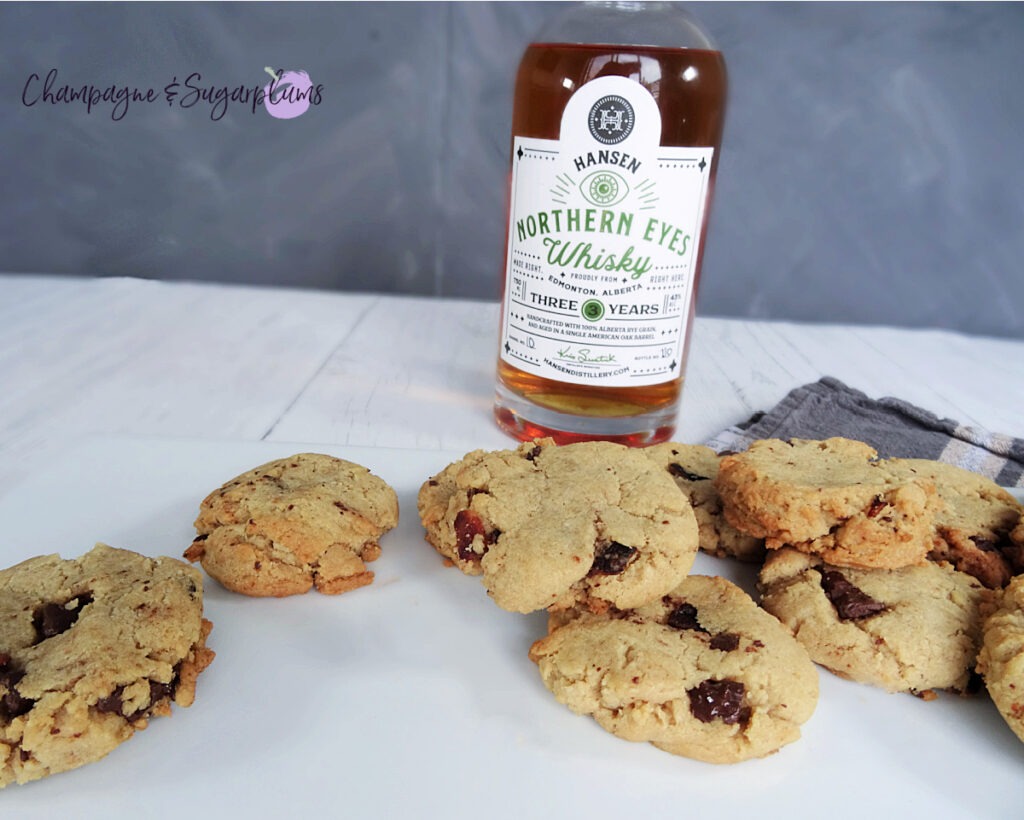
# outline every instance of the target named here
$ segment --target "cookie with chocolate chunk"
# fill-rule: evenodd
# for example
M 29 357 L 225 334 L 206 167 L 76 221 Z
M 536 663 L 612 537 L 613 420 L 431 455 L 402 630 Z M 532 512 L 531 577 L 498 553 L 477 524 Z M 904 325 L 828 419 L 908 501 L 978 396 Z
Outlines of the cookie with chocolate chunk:
M 888 462 L 890 468 L 933 483 L 943 504 L 936 517 L 934 542 L 928 558 L 948 562 L 961 571 L 969 573 L 991 588 L 1002 587 L 1015 575 L 1024 571 L 1024 551 L 1012 541 L 1011 533 L 1024 511 L 1024 506 L 1005 490 L 986 477 L 950 464 L 920 459 L 893 459 Z
M 770 551 L 759 577 L 763 607 L 786 625 L 809 652 L 812 659 L 842 677 L 883 688 L 888 691 L 920 693 L 933 689 L 948 689 L 967 693 L 981 638 L 981 609 L 991 594 L 979 581 L 946 565 L 932 563 L 890 570 L 838 567 L 793 549 Z
M 723 457 L 715 484 L 723 500 L 726 519 L 740 531 L 764 539 L 769 550 L 788 545 L 807 553 L 820 555 L 824 561 L 843 566 L 895 568 L 924 562 L 929 548 L 940 503 L 933 482 L 892 467 L 867 444 L 841 438 L 822 440 L 764 440 L 755 442 L 744 452 Z
M 379 538 L 398 523 L 397 494 L 387 483 L 360 465 L 324 454 L 304 453 L 266 463 L 232 479 L 203 499 L 195 525 L 197 536 L 184 555 L 189 561 L 199 561 L 208 574 L 230 590 L 252 596 L 285 596 L 304 593 L 314 586 L 320 593 L 339 594 L 371 583 L 375 574 L 365 566 L 380 556 Z
M 717 557 L 731 557 L 746 562 L 758 562 L 763 559 L 765 551 L 763 539 L 740 532 L 724 518 L 721 498 L 714 483 L 718 475 L 720 456 L 707 446 L 668 442 L 643 449 L 645 454 L 667 470 L 692 504 L 698 525 L 700 549 Z
M 423 484 L 417 503 L 427 539 L 435 549 L 466 574 L 481 575 L 490 596 L 504 609 L 520 612 L 584 605 L 596 610 L 639 606 L 668 592 L 690 571 L 697 549 L 697 526 L 692 507 L 669 474 L 640 452 L 611 442 L 588 442 L 557 446 L 551 440 L 537 440 L 507 451 L 473 451 Z
M 818 699 L 818 674 L 804 649 L 776 619 L 759 608 L 749 596 L 729 581 L 718 577 L 690 576 L 661 599 L 631 611 L 612 610 L 602 615 L 579 611 L 571 618 L 553 619 L 551 633 L 533 644 L 529 656 L 537 663 L 544 685 L 564 704 L 578 714 L 591 715 L 605 730 L 630 741 L 646 741 L 670 753 L 709 762 L 728 763 L 765 756 L 800 738 L 800 726 L 811 717 Z
M 982 675 L 991 698 L 1008 725 L 1019 738 L 1024 742 L 1024 576 L 1018 576 L 1011 581 L 1005 589 L 996 593 L 983 624 L 983 644 L 978 656 L 977 671 Z
M 172 702 L 185 707 L 193 704 L 197 677 L 214 656 L 204 644 L 212 625 L 202 617 L 201 574 L 178 559 L 149 557 L 99 544 L 79 559 L 63 560 L 57 555 L 36 557 L 0 572 L 0 786 L 23 783 L 99 760 L 148 724 L 150 716 L 170 714 Z

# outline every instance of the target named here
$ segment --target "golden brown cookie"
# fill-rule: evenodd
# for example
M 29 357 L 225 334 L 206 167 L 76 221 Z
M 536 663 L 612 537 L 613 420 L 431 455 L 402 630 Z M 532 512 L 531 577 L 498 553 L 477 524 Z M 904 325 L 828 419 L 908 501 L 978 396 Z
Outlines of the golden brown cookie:
M 697 549 L 697 527 L 692 507 L 669 475 L 641 452 L 611 442 L 588 442 L 559 446 L 547 439 L 523 444 L 515 450 L 472 452 L 423 484 L 417 502 L 428 542 L 465 573 L 482 575 L 486 589 L 500 607 L 523 613 L 551 607 L 563 608 L 582 603 L 593 609 L 637 607 L 670 591 L 690 571 Z
M 977 670 L 984 679 L 991 698 L 1008 725 L 1019 738 L 1024 742 L 1024 576 L 1018 576 L 1011 581 L 1007 587 L 996 594 L 983 624 L 983 643 L 978 658 Z
M 605 730 L 630 741 L 647 741 L 671 753 L 709 762 L 730 763 L 766 755 L 799 738 L 801 725 L 813 714 L 818 698 L 818 674 L 805 651 L 776 619 L 762 610 L 740 589 L 721 577 L 690 576 L 660 600 L 628 612 L 613 610 L 601 615 L 578 611 L 571 619 L 554 619 L 551 634 L 533 644 L 529 656 L 537 663 L 545 685 L 574 712 L 592 716 Z
M 889 570 L 840 567 L 823 563 L 820 558 L 791 549 L 769 552 L 759 578 L 763 607 L 784 623 L 809 652 L 812 659 L 842 677 L 893 691 L 918 693 L 933 689 L 948 689 L 967 693 L 981 638 L 981 609 L 991 594 L 979 581 L 946 565 L 932 563 Z
M 303 453 L 268 463 L 240 475 L 205 497 L 194 525 L 198 535 L 184 555 L 189 561 L 200 561 L 206 572 L 230 590 L 253 596 L 284 596 L 304 593 L 314 586 L 322 593 L 339 594 L 371 583 L 374 575 L 365 565 L 380 556 L 379 538 L 398 523 L 398 501 L 393 489 L 363 466 L 323 454 Z
M 719 494 L 714 484 L 719 469 L 720 457 L 710 448 L 700 445 L 689 445 L 676 442 L 668 442 L 643 449 L 645 454 L 667 470 L 692 504 L 699 528 L 700 548 L 709 554 L 719 557 L 730 557 L 753 563 L 763 560 L 765 551 L 763 539 L 740 532 L 725 519 Z
M 1005 490 L 986 477 L 952 465 L 923 459 L 892 459 L 887 464 L 895 471 L 905 470 L 908 474 L 933 483 L 943 504 L 936 518 L 935 538 L 929 556 L 932 560 L 948 562 L 961 571 L 969 573 L 991 588 L 1003 587 L 1014 574 L 1024 572 L 1024 556 L 1009 535 L 1021 517 L 1024 506 Z
M 187 707 L 193 703 L 197 676 L 211 661 L 214 653 L 204 645 L 211 626 L 202 616 L 201 574 L 178 559 L 149 557 L 99 544 L 79 559 L 63 560 L 57 555 L 36 557 L 0 572 L 0 788 L 14 782 L 23 783 L 99 760 L 146 725 L 152 715 L 170 715 L 172 702 Z
M 925 561 L 940 504 L 933 483 L 890 467 L 867 444 L 840 438 L 822 440 L 766 440 L 755 442 L 744 452 L 723 457 L 716 483 L 729 522 L 744 533 L 763 538 L 769 550 L 785 546 L 820 555 L 827 562 L 843 566 L 896 568 Z

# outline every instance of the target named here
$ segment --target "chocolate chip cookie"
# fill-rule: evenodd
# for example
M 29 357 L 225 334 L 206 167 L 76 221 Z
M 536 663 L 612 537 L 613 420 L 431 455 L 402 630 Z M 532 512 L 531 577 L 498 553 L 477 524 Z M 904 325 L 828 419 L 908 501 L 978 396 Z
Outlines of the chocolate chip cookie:
M 723 457 L 715 484 L 723 500 L 726 519 L 740 531 L 764 539 L 769 550 L 789 545 L 801 551 L 820 555 L 826 562 L 844 566 L 894 568 L 924 562 L 930 546 L 940 503 L 933 482 L 890 466 L 886 461 L 876 458 L 876 451 L 866 444 L 842 438 L 822 440 L 764 440 L 753 443 L 746 452 Z
M 717 557 L 731 557 L 746 562 L 756 563 L 763 559 L 765 550 L 763 539 L 741 533 L 725 519 L 720 496 L 714 484 L 718 474 L 720 458 L 710 447 L 669 442 L 647 448 L 642 451 L 670 473 L 679 487 L 690 500 L 698 523 L 700 549 Z
M 950 464 L 920 459 L 893 459 L 888 462 L 891 469 L 901 471 L 934 484 L 943 505 L 936 516 L 934 541 L 929 556 L 932 560 L 948 562 L 961 571 L 969 573 L 991 588 L 1002 587 L 1015 575 L 1024 571 L 1024 551 L 1011 539 L 1011 533 L 1024 511 L 1024 506 L 1005 490 L 986 477 Z
M 398 502 L 394 489 L 361 465 L 322 454 L 304 453 L 266 463 L 229 481 L 203 499 L 195 525 L 197 536 L 184 555 L 190 562 L 200 561 L 207 573 L 230 590 L 252 596 L 285 596 L 304 593 L 314 586 L 322 593 L 339 594 L 371 583 L 374 575 L 365 565 L 380 556 L 379 538 L 398 523 Z
M 981 638 L 981 608 L 992 594 L 979 581 L 946 565 L 932 563 L 890 570 L 838 567 L 793 549 L 780 549 L 769 553 L 759 577 L 763 607 L 784 623 L 809 652 L 812 659 L 844 678 L 877 686 L 888 691 L 920 693 L 932 689 L 946 689 L 967 693 Z
M 591 715 L 605 730 L 630 741 L 647 741 L 668 752 L 708 762 L 727 763 L 765 756 L 800 738 L 800 726 L 811 717 L 818 699 L 818 674 L 804 649 L 776 619 L 762 610 L 744 592 L 724 578 L 692 575 L 657 601 L 630 611 L 611 610 L 605 614 L 577 613 L 573 618 L 553 618 L 551 634 L 533 644 L 529 656 L 536 662 L 545 685 L 564 704 L 578 714 Z
M 214 653 L 204 645 L 211 626 L 202 616 L 201 574 L 183 562 L 170 558 L 153 558 L 99 544 L 79 559 L 63 560 L 57 555 L 36 557 L 0 572 L 0 786 L 23 783 L 99 760 L 146 725 L 150 716 L 170 714 L 172 702 L 184 707 L 193 704 L 197 676 L 211 662 Z
M 990 696 L 1008 725 L 1019 738 L 1024 742 L 1024 576 L 1017 576 L 1002 590 L 994 594 L 993 600 L 983 624 L 983 642 L 978 658 L 977 670 L 983 677 Z
M 641 452 L 611 442 L 588 442 L 557 446 L 550 439 L 525 443 L 514 450 L 472 452 L 423 484 L 417 503 L 427 539 L 436 550 L 467 574 L 480 575 L 492 599 L 504 609 L 523 613 L 548 608 L 565 608 L 581 603 L 595 610 L 635 607 L 666 594 L 686 576 L 694 561 L 698 543 L 697 526 L 692 507 L 669 474 Z

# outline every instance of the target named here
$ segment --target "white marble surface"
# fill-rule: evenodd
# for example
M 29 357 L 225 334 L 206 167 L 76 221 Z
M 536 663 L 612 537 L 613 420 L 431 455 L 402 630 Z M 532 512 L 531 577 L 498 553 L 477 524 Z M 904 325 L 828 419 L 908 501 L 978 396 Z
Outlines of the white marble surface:
M 318 443 L 443 450 L 506 446 L 510 442 L 490 417 L 498 307 L 486 302 L 115 279 L 0 276 L 0 494 L 69 445 L 92 434 Z M 873 396 L 897 395 L 940 415 L 1002 433 L 1024 436 L 1024 342 L 968 336 L 950 332 L 700 318 L 695 327 L 677 439 L 696 443 L 778 401 L 792 388 L 830 374 Z

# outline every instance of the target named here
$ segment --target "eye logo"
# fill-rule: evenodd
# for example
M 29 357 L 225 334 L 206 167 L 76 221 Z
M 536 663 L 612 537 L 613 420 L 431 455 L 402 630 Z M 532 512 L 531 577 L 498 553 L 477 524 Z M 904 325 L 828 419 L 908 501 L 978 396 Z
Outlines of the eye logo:
M 291 71 L 279 70 L 275 73 L 269 66 L 264 69 L 274 79 L 264 87 L 264 105 L 271 116 L 281 119 L 291 119 L 302 115 L 309 109 L 313 83 L 305 71 Z
M 592 173 L 581 182 L 580 191 L 586 200 L 594 205 L 602 207 L 609 207 L 622 201 L 629 192 L 629 186 L 623 178 L 614 172 L 603 170 Z

